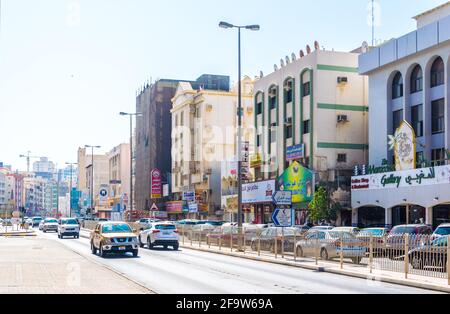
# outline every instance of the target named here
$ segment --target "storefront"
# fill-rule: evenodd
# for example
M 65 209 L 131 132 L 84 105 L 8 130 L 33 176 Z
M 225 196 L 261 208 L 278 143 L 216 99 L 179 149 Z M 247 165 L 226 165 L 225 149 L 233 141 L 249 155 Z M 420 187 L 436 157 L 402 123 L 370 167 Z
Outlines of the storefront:
M 246 220 L 246 222 L 251 222 L 261 224 L 272 223 L 272 216 L 274 209 L 272 197 L 276 190 L 276 185 L 275 180 L 270 180 L 266 181 L 263 181 L 245 184 L 243 186 L 242 199 L 243 207 L 247 209 L 244 213 L 244 217 Z

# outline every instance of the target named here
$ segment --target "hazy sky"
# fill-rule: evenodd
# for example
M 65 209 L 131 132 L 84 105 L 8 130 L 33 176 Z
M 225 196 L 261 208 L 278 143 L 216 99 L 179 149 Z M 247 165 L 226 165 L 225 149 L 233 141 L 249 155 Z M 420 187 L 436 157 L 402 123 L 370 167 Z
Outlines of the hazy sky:
M 2 5 L 0 39 L 0 161 L 22 170 L 26 169 L 26 161 L 17 157 L 29 150 L 36 156 L 48 156 L 60 165 L 67 161 L 76 161 L 77 148 L 86 144 L 101 145 L 104 153 L 121 142 L 128 141 L 129 127 L 127 119 L 119 116 L 118 111 L 135 111 L 135 92 L 146 80 L 161 78 L 195 79 L 203 73 L 226 74 L 236 80 L 236 33 L 216 27 L 222 19 L 237 24 L 261 24 L 261 32 L 244 32 L 243 37 L 243 72 L 253 77 L 263 70 L 267 75 L 280 58 L 302 49 L 316 40 L 327 49 L 348 51 L 359 46 L 365 40 L 371 42 L 371 29 L 368 23 L 370 0 L 345 0 L 341 1 L 319 0 L 312 1 L 300 0 L 289 1 L 269 0 L 0 0 Z M 380 25 L 376 27 L 376 40 L 385 40 L 402 35 L 415 29 L 415 23 L 410 17 L 447 1 L 441 0 L 378 0 L 380 11 L 379 19 Z

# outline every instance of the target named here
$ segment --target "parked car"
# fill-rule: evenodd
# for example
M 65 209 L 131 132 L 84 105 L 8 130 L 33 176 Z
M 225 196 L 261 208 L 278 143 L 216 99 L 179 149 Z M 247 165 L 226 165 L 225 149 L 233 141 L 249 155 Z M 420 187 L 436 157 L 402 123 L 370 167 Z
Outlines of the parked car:
M 254 252 L 258 250 L 258 242 L 261 250 L 275 252 L 275 237 L 277 240 L 277 252 L 280 253 L 282 252 L 282 246 L 283 232 L 282 228 L 272 227 L 268 227 L 270 228 L 263 229 L 260 235 L 260 237 L 256 236 L 251 239 L 251 248 Z M 303 235 L 297 228 L 291 227 L 293 228 L 284 228 L 284 252 L 294 252 L 294 238 L 298 239 Z
M 326 230 L 317 230 L 309 233 L 303 238 L 296 242 L 295 249 L 295 253 L 297 257 L 301 257 L 308 256 L 313 257 L 318 253 L 322 260 L 328 260 L 340 258 L 341 250 L 344 258 L 350 258 L 355 264 L 359 264 L 366 253 L 366 247 L 362 246 L 360 242 L 355 235 L 347 232 L 343 232 Z
M 134 257 L 137 257 L 139 248 L 138 238 L 129 224 L 122 222 L 99 222 L 91 233 L 90 238 L 91 250 L 92 254 L 97 254 L 97 250 L 101 257 L 106 257 L 107 254 L 121 254 L 132 253 Z
M 448 223 L 444 224 L 439 225 L 432 235 L 431 239 L 434 240 L 435 240 L 441 237 L 450 235 L 450 224 Z
M 58 232 L 58 220 L 57 220 L 54 218 L 46 218 L 43 223 L 42 227 L 42 231 L 45 233 L 50 231 L 57 232 Z
M 163 223 L 156 222 L 151 224 L 146 230 L 140 232 L 139 237 L 139 243 L 141 248 L 147 245 L 148 249 L 152 249 L 156 246 L 162 246 L 166 250 L 170 245 L 175 250 L 179 250 L 179 237 L 176 225 L 172 223 L 167 222 Z
M 311 233 L 315 231 L 330 231 L 335 228 L 332 226 L 315 226 L 311 228 L 307 231 L 307 233 Z
M 31 227 L 33 223 L 33 222 L 32 218 L 27 218 L 24 220 L 27 225 Z
M 357 235 L 360 231 L 360 229 L 356 227 L 336 227 L 330 230 L 340 232 L 346 232 L 351 233 L 355 235 Z
M 151 223 L 156 222 L 161 222 L 161 220 L 157 219 L 145 218 L 143 218 L 135 222 L 139 227 L 140 229 L 144 229 L 144 230 L 148 228 Z
M 386 238 L 385 246 L 383 247 L 385 251 L 384 254 L 391 259 L 401 258 L 405 256 L 405 235 L 409 234 L 409 248 L 412 249 L 420 245 L 425 241 L 429 240 L 429 236 L 434 232 L 430 226 L 423 224 L 412 224 L 410 225 L 403 225 L 395 226 L 389 233 Z
M 428 244 L 424 244 L 409 251 L 408 255 L 410 263 L 413 269 L 418 269 L 422 270 L 428 267 L 435 269 L 439 269 L 444 272 L 448 271 L 447 270 L 447 253 L 448 237 L 440 237 Z
M 9 226 L 13 226 L 12 221 L 11 223 L 11 219 L 5 219 L 2 221 L 2 225 L 5 227 Z
M 39 222 L 38 229 L 42 231 L 43 230 L 44 222 L 45 224 L 45 219 L 43 219 Z
M 77 220 L 72 218 L 63 218 L 58 221 L 58 231 L 57 229 L 58 234 L 58 238 L 62 239 L 66 236 L 70 236 L 75 238 L 79 238 L 80 230 L 80 225 L 79 225 Z
M 191 229 L 187 234 L 187 239 L 190 240 L 196 240 L 201 239 L 201 241 L 206 241 L 207 237 L 207 234 L 218 228 L 219 227 L 209 224 L 197 224 L 199 225 L 194 225 Z
M 41 221 L 43 221 L 43 218 L 38 216 L 34 217 L 32 219 L 32 225 L 33 229 L 34 227 L 38 227 Z

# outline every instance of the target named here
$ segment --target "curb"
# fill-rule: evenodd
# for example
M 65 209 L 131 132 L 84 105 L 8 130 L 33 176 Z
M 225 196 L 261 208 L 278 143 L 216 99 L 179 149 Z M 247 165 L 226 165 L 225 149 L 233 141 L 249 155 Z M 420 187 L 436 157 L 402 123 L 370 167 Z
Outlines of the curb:
M 38 235 L 35 233 L 2 233 L 1 232 L 0 237 L 34 237 Z
M 310 270 L 321 272 L 325 272 L 340 275 L 352 277 L 374 281 L 378 281 L 387 283 L 400 285 L 429 290 L 437 291 L 446 293 L 450 293 L 450 286 L 446 287 L 429 283 L 424 283 L 406 279 L 398 279 L 378 274 L 362 274 L 357 272 L 332 268 L 325 266 L 307 265 L 297 264 L 293 262 L 279 260 L 279 261 L 262 257 L 248 256 L 239 253 L 214 251 L 207 249 L 182 245 L 179 246 L 182 248 L 189 249 L 209 253 L 241 258 L 256 261 L 281 265 L 300 268 Z

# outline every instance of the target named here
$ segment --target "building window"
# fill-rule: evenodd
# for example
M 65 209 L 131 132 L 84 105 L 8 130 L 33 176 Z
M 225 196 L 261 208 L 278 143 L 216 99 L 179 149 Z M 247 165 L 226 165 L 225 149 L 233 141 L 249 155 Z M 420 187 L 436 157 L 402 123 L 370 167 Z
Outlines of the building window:
M 180 125 L 183 126 L 184 126 L 184 112 L 181 112 Z
M 270 143 L 275 143 L 277 138 L 276 133 L 277 127 L 275 126 L 273 126 L 270 131 L 269 136 L 270 134 Z
M 293 101 L 293 84 L 294 86 L 293 80 L 287 80 L 285 83 L 284 87 L 285 99 L 285 103 L 289 103 Z
M 444 63 L 442 59 L 443 58 L 438 57 L 434 62 L 431 69 L 431 88 L 445 84 L 444 83 Z
M 337 162 L 340 163 L 346 163 L 347 161 L 347 154 L 338 154 Z
M 416 155 L 416 168 L 422 168 L 424 161 L 425 163 L 424 158 L 424 152 L 417 152 Z
M 410 81 L 411 87 L 411 94 L 422 91 L 423 89 L 423 73 L 421 68 L 418 64 L 414 69 L 411 75 L 411 83 Z
M 257 115 L 263 114 L 262 113 L 263 107 L 261 102 L 260 102 L 258 103 L 257 104 Z
M 269 106 L 270 110 L 274 109 L 276 108 L 277 100 L 277 91 L 276 87 L 271 87 L 269 91 Z
M 392 134 L 395 134 L 396 130 L 398 129 L 400 125 L 403 120 L 403 110 L 393 111 L 393 130 Z
M 402 76 L 400 72 L 397 72 L 397 73 L 394 78 L 392 85 L 392 99 L 395 99 L 403 97 L 403 80 Z
M 259 115 L 263 113 L 263 94 L 260 92 L 259 92 L 256 97 L 256 114 Z
M 446 153 L 446 152 L 445 148 L 441 148 L 439 149 L 433 149 L 432 152 L 432 165 L 433 167 L 445 165 Z
M 418 106 L 413 106 L 411 109 L 411 119 L 414 130 L 417 137 L 422 137 L 423 135 L 423 105 L 416 105 Z
M 311 91 L 310 90 L 310 82 L 305 82 L 304 84 L 303 82 L 302 89 L 302 93 L 303 97 L 308 96 L 309 96 Z
M 310 120 L 306 120 L 308 121 L 304 121 L 303 124 L 303 134 L 309 134 L 310 132 Z
M 435 134 L 444 133 L 445 131 L 445 114 L 444 99 L 438 99 L 440 100 L 433 101 L 432 104 L 432 133 Z
M 261 145 L 261 135 L 257 135 L 257 147 L 260 147 Z
M 292 125 L 287 125 L 286 128 L 286 139 L 291 139 L 293 136 L 293 129 Z

